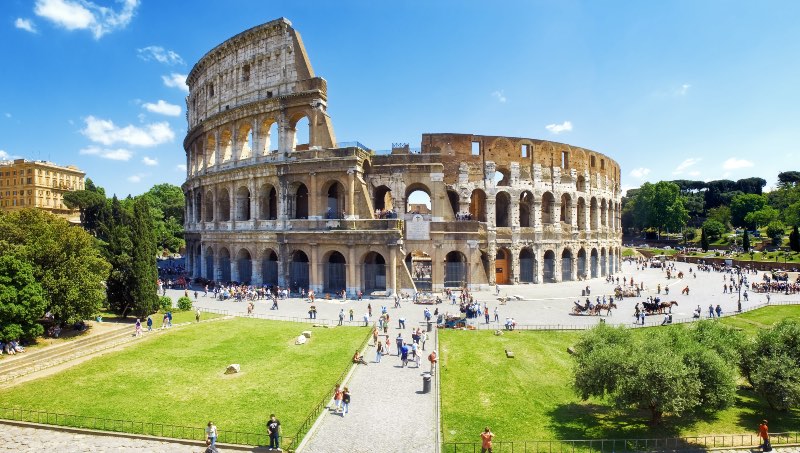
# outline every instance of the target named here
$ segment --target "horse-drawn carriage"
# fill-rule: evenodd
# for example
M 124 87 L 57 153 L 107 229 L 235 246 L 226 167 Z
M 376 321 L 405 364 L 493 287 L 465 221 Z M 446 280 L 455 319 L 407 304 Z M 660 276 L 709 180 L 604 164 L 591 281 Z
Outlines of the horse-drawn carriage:
M 617 300 L 621 300 L 626 297 L 638 297 L 640 294 L 640 290 L 636 287 L 627 287 L 623 288 L 618 286 L 615 290 L 615 297 Z
M 444 316 L 440 315 L 437 324 L 446 328 L 465 328 L 467 325 L 467 316 L 454 316 L 448 315 Z
M 588 299 L 586 305 L 582 305 L 576 300 L 572 309 L 572 315 L 589 315 L 596 316 L 601 315 L 604 310 L 607 316 L 611 315 L 611 310 L 618 307 L 616 305 L 613 301 L 606 303 L 600 303 L 592 305 Z
M 652 302 L 646 301 L 642 302 L 643 310 L 648 314 L 663 314 L 665 309 L 670 311 L 673 306 L 678 306 L 678 302 L 674 301 L 664 302 L 660 301 L 661 298 L 655 297 Z

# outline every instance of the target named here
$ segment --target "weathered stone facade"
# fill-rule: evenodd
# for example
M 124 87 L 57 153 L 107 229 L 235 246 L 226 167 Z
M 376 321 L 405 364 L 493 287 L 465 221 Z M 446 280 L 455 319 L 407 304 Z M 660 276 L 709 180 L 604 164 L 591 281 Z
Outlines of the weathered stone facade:
M 286 19 L 279 19 L 245 31 L 213 49 L 198 62 L 188 76 L 187 119 L 190 127 L 184 142 L 187 157 L 186 206 L 187 261 L 192 275 L 209 279 L 310 288 L 320 293 L 346 290 L 350 293 L 467 286 L 476 288 L 494 284 L 541 283 L 600 276 L 617 269 L 620 261 L 620 168 L 612 159 L 590 150 L 544 140 L 462 134 L 423 134 L 419 152 L 399 144 L 389 153 L 376 153 L 358 144 L 337 144 L 327 112 L 326 80 L 315 76 L 298 33 Z M 430 196 L 430 211 L 414 206 L 408 195 L 418 190 Z M 308 144 L 296 144 L 297 124 L 302 118 L 308 119 Z M 396 215 L 379 215 L 394 208 Z

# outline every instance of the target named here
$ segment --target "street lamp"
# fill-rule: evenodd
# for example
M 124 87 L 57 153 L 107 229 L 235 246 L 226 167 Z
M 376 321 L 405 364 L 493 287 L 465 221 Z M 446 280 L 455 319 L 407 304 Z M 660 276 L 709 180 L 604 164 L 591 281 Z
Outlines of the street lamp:
M 741 313 L 742 311 L 741 298 L 741 286 L 742 282 L 741 275 L 741 267 L 737 267 L 738 287 L 738 295 L 737 312 Z

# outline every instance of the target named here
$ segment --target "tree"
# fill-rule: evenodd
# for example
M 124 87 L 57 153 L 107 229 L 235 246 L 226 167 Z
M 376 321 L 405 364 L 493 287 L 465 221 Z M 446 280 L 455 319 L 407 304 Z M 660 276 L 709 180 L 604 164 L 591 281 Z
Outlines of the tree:
M 719 222 L 728 228 L 730 228 L 731 224 L 731 212 L 729 206 L 719 206 L 715 208 L 709 209 L 707 215 L 707 219 L 711 219 L 715 220 Z
M 771 408 L 782 410 L 786 410 L 800 406 L 800 350 L 797 346 L 800 342 L 800 324 L 792 319 L 784 319 L 767 330 L 760 330 L 755 339 L 744 345 L 740 366 L 742 375 L 749 381 L 755 391 L 766 399 Z
M 149 214 L 150 208 L 146 198 L 140 198 L 135 200 L 133 208 L 133 215 L 131 220 L 130 235 L 133 246 L 131 256 L 131 277 L 129 289 L 132 299 L 133 309 L 137 316 L 144 317 L 157 311 L 158 307 L 157 284 L 158 274 L 156 264 L 156 243 L 153 231 L 153 221 Z
M 149 191 L 137 198 L 146 198 L 149 204 L 156 234 L 156 241 L 159 248 L 176 252 L 186 245 L 183 237 L 184 231 L 183 227 L 184 219 L 185 197 L 180 187 L 167 183 L 154 185 Z
M 751 247 L 749 234 L 747 230 L 745 230 L 743 235 L 742 246 L 744 251 L 747 252 L 749 251 Z
M 744 219 L 747 226 L 755 228 L 759 228 L 767 225 L 773 221 L 777 220 L 779 216 L 779 212 L 773 208 L 767 205 L 766 205 L 761 209 L 747 214 Z
M 646 183 L 640 187 L 636 197 L 634 208 L 634 217 L 641 228 L 655 228 L 659 234 L 665 230 L 678 231 L 685 225 L 688 218 L 688 214 L 683 202 L 683 198 L 680 194 L 680 190 L 677 184 L 665 181 L 661 181 L 655 184 Z
M 701 249 L 704 251 L 708 251 L 709 247 L 709 241 L 705 229 L 701 229 L 701 242 L 700 240 L 701 245 Z
M 778 174 L 779 187 L 785 187 L 800 186 L 800 172 L 796 171 L 788 171 L 786 172 L 782 172 Z
M 104 195 L 97 191 L 85 190 L 66 192 L 63 196 L 64 204 L 71 209 L 78 209 L 80 213 L 80 218 L 82 226 L 92 234 L 96 234 L 96 231 L 101 221 L 102 213 L 106 205 L 107 201 Z
M 780 246 L 782 242 L 784 233 L 786 228 L 782 222 L 775 220 L 768 225 L 766 231 L 768 237 L 772 239 L 773 245 Z
M 789 238 L 789 245 L 791 250 L 796 252 L 800 252 L 800 233 L 796 224 L 791 231 Z
M 711 240 L 715 240 L 719 239 L 722 235 L 726 233 L 727 229 L 724 225 L 719 222 L 715 220 L 707 220 L 703 224 L 702 228 L 704 233 L 707 238 Z
M 735 336 L 726 333 L 714 333 L 714 328 L 724 332 L 728 327 L 713 326 L 702 329 L 674 326 L 669 329 L 652 329 L 635 336 L 623 327 L 610 327 L 600 324 L 583 335 L 575 348 L 574 388 L 584 400 L 592 396 L 610 398 L 617 407 L 645 408 L 651 412 L 651 424 L 660 424 L 664 413 L 679 414 L 718 410 L 727 407 L 734 401 L 736 388 L 735 353 L 738 343 L 724 344 Z
M 37 322 L 45 313 L 46 302 L 42 286 L 35 280 L 33 266 L 22 257 L 18 256 L 10 245 L 0 245 L 0 299 L 0 341 L 6 341 L 23 339 L 30 340 L 42 335 L 44 328 Z
M 10 244 L 20 246 L 19 251 L 20 258 L 31 264 L 35 279 L 42 285 L 47 303 L 46 310 L 52 313 L 57 322 L 72 322 L 93 318 L 99 310 L 105 298 L 103 283 L 109 273 L 110 265 L 102 256 L 96 239 L 82 229 L 71 226 L 66 220 L 40 210 L 32 209 L 25 209 L 0 215 L 0 237 Z
M 762 194 L 762 190 L 766 185 L 766 181 L 762 178 L 754 177 L 749 178 L 741 179 L 736 182 L 738 190 L 746 194 L 755 194 L 760 195 Z
M 734 196 L 730 203 L 731 219 L 733 226 L 754 229 L 754 225 L 748 223 L 745 219 L 748 214 L 762 209 L 766 204 L 766 199 L 763 195 L 749 194 L 740 195 Z
M 111 270 L 106 282 L 106 292 L 110 308 L 115 312 L 126 316 L 134 303 L 133 296 L 130 289 L 133 273 L 132 254 L 133 246 L 129 225 L 131 221 L 131 217 L 118 198 L 114 196 L 111 202 L 110 215 L 102 226 L 101 234 L 105 241 L 104 253 L 111 266 Z

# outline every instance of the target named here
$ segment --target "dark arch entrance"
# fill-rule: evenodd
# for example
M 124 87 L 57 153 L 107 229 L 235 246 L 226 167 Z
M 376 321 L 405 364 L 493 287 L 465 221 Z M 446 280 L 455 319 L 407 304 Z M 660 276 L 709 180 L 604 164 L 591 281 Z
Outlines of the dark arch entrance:
M 597 278 L 598 276 L 598 271 L 599 263 L 597 251 L 596 249 L 592 249 L 590 257 L 591 278 Z
M 324 280 L 324 292 L 339 293 L 344 289 L 346 289 L 346 262 L 344 256 L 337 251 L 334 251 L 329 254 L 327 259 L 323 266 Z
M 562 281 L 570 281 L 574 280 L 572 273 L 572 253 L 569 249 L 565 249 L 562 253 Z
M 309 288 L 309 261 L 307 255 L 301 251 L 295 251 L 292 255 L 290 266 L 289 279 L 290 277 L 290 288 L 294 291 L 299 291 L 300 288 Z
M 238 276 L 238 281 L 242 283 L 249 284 L 252 278 L 252 262 L 251 255 L 247 249 L 241 249 L 238 253 L 236 259 L 237 270 Z
M 416 250 L 407 254 L 405 260 L 406 265 L 411 275 L 413 283 L 418 291 L 432 291 L 432 261 L 429 255 L 421 251 Z
M 214 251 L 210 246 L 206 251 L 205 259 L 206 263 L 206 270 L 205 279 L 212 281 L 216 280 L 214 270 Z
M 577 275 L 578 279 L 582 279 L 586 278 L 586 253 L 585 249 L 581 248 L 578 252 L 577 263 Z
M 219 260 L 220 266 L 220 281 L 226 284 L 231 281 L 231 261 L 230 252 L 225 248 L 220 249 L 220 256 Z
M 278 258 L 276 252 L 268 249 L 264 254 L 262 261 L 262 283 L 265 285 L 269 285 L 278 286 Z
M 523 248 L 520 253 L 520 282 L 527 283 L 535 283 L 535 256 L 530 248 Z
M 444 287 L 463 287 L 467 282 L 467 263 L 466 258 L 463 253 L 456 251 L 451 251 L 446 255 L 445 264 L 445 272 Z
M 495 261 L 495 284 L 510 284 L 510 267 L 511 255 L 508 249 L 502 248 L 497 250 Z
M 386 291 L 387 287 L 386 278 L 386 265 L 384 257 L 380 254 L 376 252 L 369 252 L 364 260 L 363 273 L 363 277 L 365 293 L 369 294 L 374 291 Z
M 547 250 L 544 255 L 543 270 L 543 279 L 544 283 L 555 283 L 555 253 L 551 250 Z

